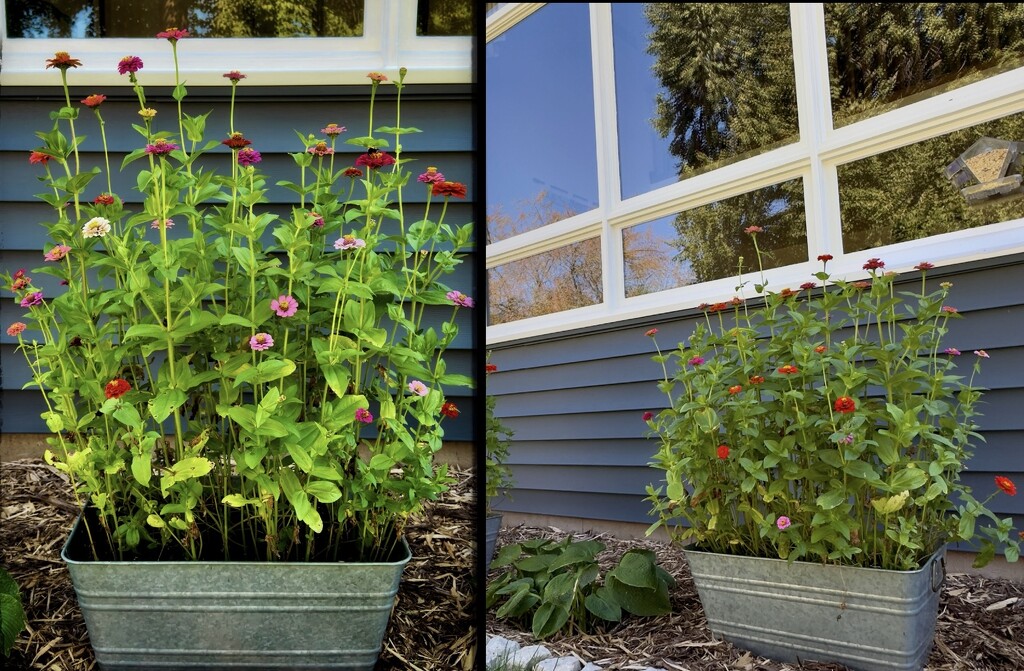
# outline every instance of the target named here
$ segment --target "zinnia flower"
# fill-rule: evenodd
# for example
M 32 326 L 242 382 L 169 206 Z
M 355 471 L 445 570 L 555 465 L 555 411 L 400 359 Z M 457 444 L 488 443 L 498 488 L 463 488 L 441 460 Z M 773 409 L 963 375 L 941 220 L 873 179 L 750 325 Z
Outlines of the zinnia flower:
M 756 375 L 750 377 L 749 380 L 751 384 L 756 385 L 763 383 L 765 380 L 764 376 Z
M 365 75 L 375 83 L 380 83 L 388 81 L 388 77 L 381 73 L 375 72 L 371 72 Z
M 178 145 L 158 137 L 152 144 L 147 144 L 145 150 L 145 154 L 156 155 L 165 155 L 180 148 Z
M 48 261 L 59 261 L 66 257 L 67 253 L 71 251 L 71 247 L 62 244 L 58 244 L 51 249 L 50 251 L 45 253 L 44 258 Z
M 6 332 L 10 336 L 16 336 L 20 334 L 27 328 L 25 323 L 20 322 L 15 322 L 8 327 Z
M 307 152 L 320 156 L 330 155 L 334 153 L 334 149 L 330 148 L 325 141 L 321 141 L 306 149 Z
M 437 196 L 454 197 L 463 199 L 466 198 L 467 189 L 465 185 L 458 182 L 444 181 L 432 184 L 432 195 Z
M 46 165 L 51 158 L 48 154 L 38 151 L 31 151 L 29 158 L 29 164 L 41 164 Z
M 858 289 L 865 290 L 870 288 L 870 282 L 864 281 L 858 281 L 851 283 L 853 287 Z
M 427 171 L 417 176 L 417 181 L 428 184 L 433 184 L 445 181 L 444 175 L 438 171 L 436 167 L 427 167 Z
M 116 399 L 121 397 L 128 392 L 132 388 L 129 382 L 121 378 L 117 378 L 107 383 L 105 387 L 105 392 L 106 398 L 110 399 L 112 398 Z
M 156 37 L 162 39 L 166 39 L 173 44 L 175 43 L 180 39 L 189 37 L 188 30 L 178 29 L 174 26 L 156 34 Z
M 453 419 L 459 416 L 460 412 L 456 405 L 450 401 L 445 401 L 440 410 L 441 414 Z
M 695 356 L 688 360 L 689 365 L 695 367 L 705 363 L 705 359 L 699 356 Z
M 334 248 L 338 250 L 343 250 L 363 248 L 366 246 L 365 240 L 358 238 L 351 234 L 347 234 L 340 238 L 333 243 Z
M 791 520 L 786 516 L 781 516 L 777 518 L 776 525 L 779 530 L 784 530 L 791 525 Z
M 736 385 L 729 387 L 728 391 L 730 395 L 735 395 L 741 392 L 743 388 L 742 385 Z
M 958 313 L 958 309 L 954 307 L 950 306 L 943 306 L 942 311 L 948 314 L 954 314 Z
M 80 60 L 70 57 L 69 52 L 57 51 L 54 58 L 46 60 L 46 69 L 53 67 L 65 71 L 70 68 L 76 68 L 82 65 Z
M 744 229 L 744 233 L 753 235 L 751 234 L 759 233 L 763 232 L 763 228 L 759 226 L 753 225 Z
M 645 335 L 648 337 L 653 337 L 658 333 L 658 329 L 657 328 L 653 328 L 646 331 Z
M 24 269 L 19 269 L 12 277 L 12 285 L 11 287 L 12 291 L 19 291 L 30 285 L 31 278 L 26 276 Z
M 228 139 L 221 141 L 221 144 L 233 149 L 241 149 L 253 143 L 250 140 L 246 139 L 241 132 L 234 132 L 229 135 Z
M 723 444 L 718 446 L 717 451 L 717 457 L 724 460 L 729 457 L 730 449 L 727 445 Z
M 172 219 L 164 219 L 162 223 L 165 229 L 169 229 L 173 227 L 174 223 Z M 161 229 L 161 219 L 154 219 L 151 224 L 151 229 Z
M 650 421 L 653 417 L 654 413 L 650 411 L 647 411 L 643 413 L 642 417 L 642 421 L 646 422 Z
M 800 285 L 800 289 L 803 290 L 810 290 L 816 288 L 816 283 L 812 282 L 807 282 Z
M 824 353 L 827 349 L 825 345 L 820 345 L 815 347 L 815 352 L 819 354 Z
M 249 342 L 252 350 L 257 351 L 262 351 L 271 348 L 274 344 L 272 336 L 266 333 L 257 333 L 251 337 Z
M 344 170 L 343 173 L 344 176 L 351 178 L 361 177 L 363 175 L 362 171 L 358 169 L 353 167 L 349 167 Z
M 922 262 L 915 266 L 914 265 L 914 269 L 921 271 L 925 271 L 931 269 L 935 267 L 932 263 L 928 262 Z
M 846 396 L 839 396 L 834 403 L 834 408 L 837 412 L 844 413 L 849 413 L 855 411 L 856 405 L 854 399 Z
M 106 96 L 102 94 L 94 94 L 88 96 L 80 101 L 81 103 L 90 108 L 97 108 L 106 100 Z
M 114 205 L 115 199 L 113 195 L 108 193 L 102 193 L 93 200 L 93 204 L 98 205 Z
M 144 119 L 148 120 L 152 120 L 157 114 L 157 110 L 150 108 L 143 108 L 138 111 L 139 115 Z
M 242 79 L 246 78 L 248 76 L 237 71 L 231 71 L 222 75 L 225 78 L 227 78 L 233 82 L 231 83 L 236 83 Z
M 83 236 L 87 238 L 99 237 L 103 237 L 110 232 L 111 228 L 110 222 L 106 219 L 102 217 L 94 217 L 85 224 L 82 229 Z
M 829 261 L 833 260 L 834 257 L 830 254 L 829 254 L 818 255 L 817 260 L 824 262 L 822 263 L 826 263 Z
M 370 424 L 373 420 L 373 415 L 365 408 L 358 408 L 355 412 L 355 419 L 360 422 Z
M 485 371 L 487 374 L 495 372 L 497 372 L 498 368 L 496 364 L 491 364 L 489 363 L 485 365 Z
M 143 61 L 138 56 L 124 56 L 119 62 L 117 67 L 119 74 L 123 75 L 127 73 L 131 73 L 133 74 L 143 68 Z
M 35 306 L 41 304 L 43 301 L 43 295 L 41 291 L 37 291 L 28 294 L 22 298 L 19 304 L 24 308 Z
M 474 308 L 474 300 L 470 297 L 458 291 L 454 290 L 446 293 L 446 298 L 458 306 L 470 308 Z
M 794 374 L 799 372 L 798 368 L 795 365 L 789 364 L 781 366 L 776 370 L 782 374 Z
M 253 166 L 261 162 L 262 158 L 260 151 L 247 147 L 238 151 L 237 161 L 239 165 L 244 167 Z
M 286 295 L 280 295 L 277 299 L 273 299 L 270 304 L 271 309 L 280 317 L 292 317 L 297 311 L 298 307 L 297 302 L 293 297 Z
M 408 383 L 408 387 L 409 391 L 417 395 L 422 397 L 427 395 L 429 391 L 425 384 L 421 381 L 417 380 L 413 380 Z
M 984 350 L 975 350 L 973 353 L 978 356 L 986 359 L 990 358 L 990 355 Z
M 361 154 L 355 161 L 355 166 L 362 166 L 371 169 L 377 169 L 386 166 L 393 165 L 395 162 L 394 158 L 385 152 L 377 151 Z
M 871 258 L 863 265 L 863 269 L 868 270 L 873 270 L 877 269 L 884 268 L 885 264 L 880 259 L 876 258 Z
M 946 355 L 947 354 L 953 356 L 960 356 L 961 352 L 957 349 L 952 347 L 950 347 L 945 350 Z
M 335 137 L 348 129 L 346 127 L 337 125 L 336 123 L 329 123 L 326 127 L 321 129 L 321 133 L 330 137 Z
M 995 476 L 995 483 L 997 487 L 1010 496 L 1016 495 L 1017 491 L 1015 484 L 1009 479 L 1003 476 Z
M 315 212 L 309 212 L 309 214 L 313 219 L 310 227 L 317 228 L 323 228 L 325 224 L 323 217 L 319 214 Z
M 953 286 L 953 282 L 941 282 L 939 286 L 944 289 L 948 289 L 947 290 Z

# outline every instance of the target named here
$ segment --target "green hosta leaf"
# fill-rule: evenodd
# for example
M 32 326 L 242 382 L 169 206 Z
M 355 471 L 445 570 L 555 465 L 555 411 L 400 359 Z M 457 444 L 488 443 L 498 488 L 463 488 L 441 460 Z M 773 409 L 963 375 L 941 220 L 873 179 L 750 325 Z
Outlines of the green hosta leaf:
M 518 544 L 503 545 L 499 551 L 497 556 L 491 561 L 491 568 L 497 568 L 510 565 L 518 559 L 522 553 L 522 546 Z
M 654 568 L 655 564 L 655 557 L 653 552 L 646 550 L 637 549 L 626 552 L 618 565 L 607 575 L 616 579 L 627 585 L 647 589 L 656 589 L 658 581 Z
M 532 572 L 547 571 L 556 558 L 554 555 L 538 555 L 531 556 L 515 561 L 514 564 L 519 570 L 526 572 Z
M 561 605 L 549 602 L 543 602 L 534 614 L 532 622 L 532 631 L 535 638 L 542 639 L 546 638 L 556 632 L 568 621 L 569 615 L 568 609 Z
M 581 541 L 570 544 L 549 566 L 548 570 L 553 572 L 561 568 L 575 564 L 582 563 L 593 562 L 597 554 L 605 549 L 605 545 L 595 540 L 590 540 L 586 541 Z
M 542 600 L 540 596 L 530 591 L 528 587 L 524 586 L 516 592 L 496 611 L 495 616 L 501 618 L 513 617 L 518 617 L 528 612 Z
M 607 587 L 602 587 L 585 598 L 584 603 L 587 610 L 597 617 L 610 622 L 617 622 L 621 621 L 622 612 L 621 608 L 611 595 Z
M 544 588 L 543 595 L 544 602 L 557 602 L 563 605 L 571 604 L 577 587 L 578 576 L 576 572 L 567 572 L 556 575 L 548 581 Z
M 25 616 L 20 597 L 15 583 L 15 592 L 12 594 L 5 591 L 0 593 L 0 649 L 5 657 L 9 655 L 18 636 L 25 626 Z M 13 583 L 5 571 L 0 570 L 0 573 Z

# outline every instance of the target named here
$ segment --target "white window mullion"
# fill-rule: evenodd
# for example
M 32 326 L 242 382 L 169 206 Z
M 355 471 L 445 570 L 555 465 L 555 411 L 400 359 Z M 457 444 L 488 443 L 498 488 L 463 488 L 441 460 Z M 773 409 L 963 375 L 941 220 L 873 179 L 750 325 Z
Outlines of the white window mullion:
M 615 98 L 611 5 L 607 3 L 591 3 L 590 9 L 591 47 L 594 97 L 597 159 L 598 198 L 602 221 L 602 245 L 603 297 L 605 305 L 611 310 L 616 310 L 624 297 L 623 264 L 621 241 L 615 239 L 614 230 L 609 226 L 607 213 L 620 198 L 619 169 Z
M 821 3 L 790 3 L 795 71 L 795 82 L 801 142 L 808 149 L 809 165 L 803 182 L 809 259 L 815 259 L 821 254 L 829 253 L 837 255 L 842 252 L 842 236 L 837 172 L 834 165 L 824 165 L 819 152 L 832 131 L 832 113 L 823 7 Z

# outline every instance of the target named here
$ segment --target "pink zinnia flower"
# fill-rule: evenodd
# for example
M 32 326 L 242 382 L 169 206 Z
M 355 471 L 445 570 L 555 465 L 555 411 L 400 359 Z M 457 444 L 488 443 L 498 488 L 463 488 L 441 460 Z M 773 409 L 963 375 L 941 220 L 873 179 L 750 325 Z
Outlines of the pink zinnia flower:
M 244 167 L 253 166 L 261 162 L 262 158 L 260 151 L 247 147 L 238 151 L 237 161 L 239 165 Z
M 127 73 L 135 73 L 143 68 L 143 61 L 138 56 L 124 56 L 119 62 L 117 67 L 119 74 L 123 75 Z
M 417 380 L 412 380 L 408 385 L 409 391 L 419 396 L 423 397 L 427 395 L 429 391 L 425 384 L 421 381 Z
M 166 39 L 173 44 L 175 43 L 180 39 L 189 37 L 188 30 L 178 29 L 175 27 L 171 27 L 156 34 L 156 38 Z
M 298 307 L 297 302 L 293 297 L 286 295 L 282 295 L 272 300 L 270 306 L 279 317 L 292 317 L 297 311 Z
M 650 411 L 647 411 L 643 413 L 642 417 L 642 421 L 646 422 L 650 421 L 653 417 L 654 413 Z
M 652 328 L 647 331 L 646 331 L 645 335 L 648 337 L 653 337 L 658 333 L 658 329 L 656 328 Z
M 165 229 L 171 229 L 174 225 L 173 220 L 169 219 L 164 219 L 163 224 Z M 160 219 L 155 219 L 151 224 L 151 229 L 160 229 L 161 225 Z
M 961 355 L 961 353 L 958 349 L 951 347 L 950 347 L 945 350 L 946 355 L 947 354 L 953 356 L 957 356 Z
M 228 79 L 235 83 L 248 76 L 237 71 L 231 71 L 222 75 L 223 77 Z
M 776 522 L 776 525 L 779 530 L 784 530 L 791 525 L 791 520 L 786 516 L 779 516 Z
M 257 333 L 250 338 L 250 346 L 252 350 L 257 351 L 267 350 L 275 344 L 271 335 L 266 333 Z
M 763 232 L 763 228 L 759 226 L 753 225 L 744 229 L 744 233 L 750 234 L 759 233 Z
M 704 363 L 705 363 L 705 359 L 699 356 L 695 356 L 688 360 L 689 365 L 695 367 Z
M 66 257 L 71 250 L 71 247 L 62 244 L 58 244 L 52 248 L 49 252 L 45 253 L 44 258 L 48 261 L 59 261 Z
M 337 125 L 336 123 L 329 123 L 326 127 L 321 129 L 321 133 L 330 137 L 335 137 L 348 129 L 346 127 Z
M 20 306 L 25 308 L 35 306 L 41 304 L 43 301 L 43 295 L 41 291 L 37 291 L 27 294 L 20 302 Z
M 158 137 L 152 144 L 147 144 L 145 150 L 145 154 L 156 155 L 165 155 L 180 148 L 178 145 Z
M 29 160 L 30 164 L 41 164 L 46 165 L 51 158 L 49 155 L 39 151 L 33 151 L 30 153 Z
M 982 358 L 986 358 L 986 359 L 990 358 L 990 355 L 984 350 L 974 350 L 974 354 Z
M 426 171 L 417 177 L 417 181 L 428 184 L 433 184 L 445 181 L 444 175 L 438 171 L 436 167 L 428 167 Z
M 388 77 L 381 73 L 375 72 L 371 72 L 365 75 L 375 83 L 380 83 L 388 81 Z
M 324 220 L 322 216 L 316 212 L 311 212 L 307 213 L 313 218 L 313 220 L 310 227 L 317 228 L 323 228 L 325 224 Z
M 340 238 L 333 243 L 334 248 L 338 250 L 343 250 L 363 248 L 366 246 L 365 240 L 358 238 L 351 234 L 347 234 Z
M 334 149 L 330 148 L 325 141 L 321 141 L 306 149 L 307 153 L 311 153 L 322 157 L 322 156 L 334 154 Z
M 20 334 L 27 328 L 26 324 L 19 322 L 15 322 L 8 327 L 6 332 L 10 336 L 16 336 Z
M 446 297 L 456 305 L 461 307 L 474 308 L 474 300 L 470 297 L 458 291 L 454 290 L 447 293 Z
M 954 307 L 950 306 L 943 306 L 942 311 L 948 314 L 954 314 L 958 313 L 958 309 Z
M 373 420 L 373 415 L 365 408 L 358 408 L 355 412 L 355 419 L 360 422 L 370 424 Z
M 80 101 L 81 103 L 90 108 L 97 108 L 106 100 L 106 96 L 102 94 L 94 94 L 88 96 Z

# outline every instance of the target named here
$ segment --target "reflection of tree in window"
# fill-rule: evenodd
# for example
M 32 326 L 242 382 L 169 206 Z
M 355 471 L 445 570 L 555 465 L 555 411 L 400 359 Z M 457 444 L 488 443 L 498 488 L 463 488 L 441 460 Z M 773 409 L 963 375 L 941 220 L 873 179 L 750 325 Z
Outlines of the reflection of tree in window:
M 467 36 L 473 34 L 473 3 L 469 0 L 418 0 L 417 17 L 417 35 L 424 36 Z
M 654 73 L 663 88 L 655 100 L 656 116 L 652 122 L 662 136 L 670 139 L 669 151 L 675 156 L 681 179 L 712 167 L 791 141 L 798 134 L 789 8 L 782 3 L 648 3 L 644 13 L 651 26 L 649 50 L 655 57 Z M 688 262 L 698 283 L 735 274 L 737 253 L 752 261 L 754 249 L 741 229 L 754 224 L 765 229 L 759 240 L 772 266 L 806 260 L 805 230 L 801 181 L 795 180 L 682 213 L 676 218 L 678 261 Z
M 55 38 L 116 37 L 150 37 L 170 26 L 187 28 L 193 36 L 210 37 L 239 37 L 356 36 L 362 34 L 364 0 L 198 0 L 164 0 L 140 13 L 138 0 L 6 0 L 9 37 Z

